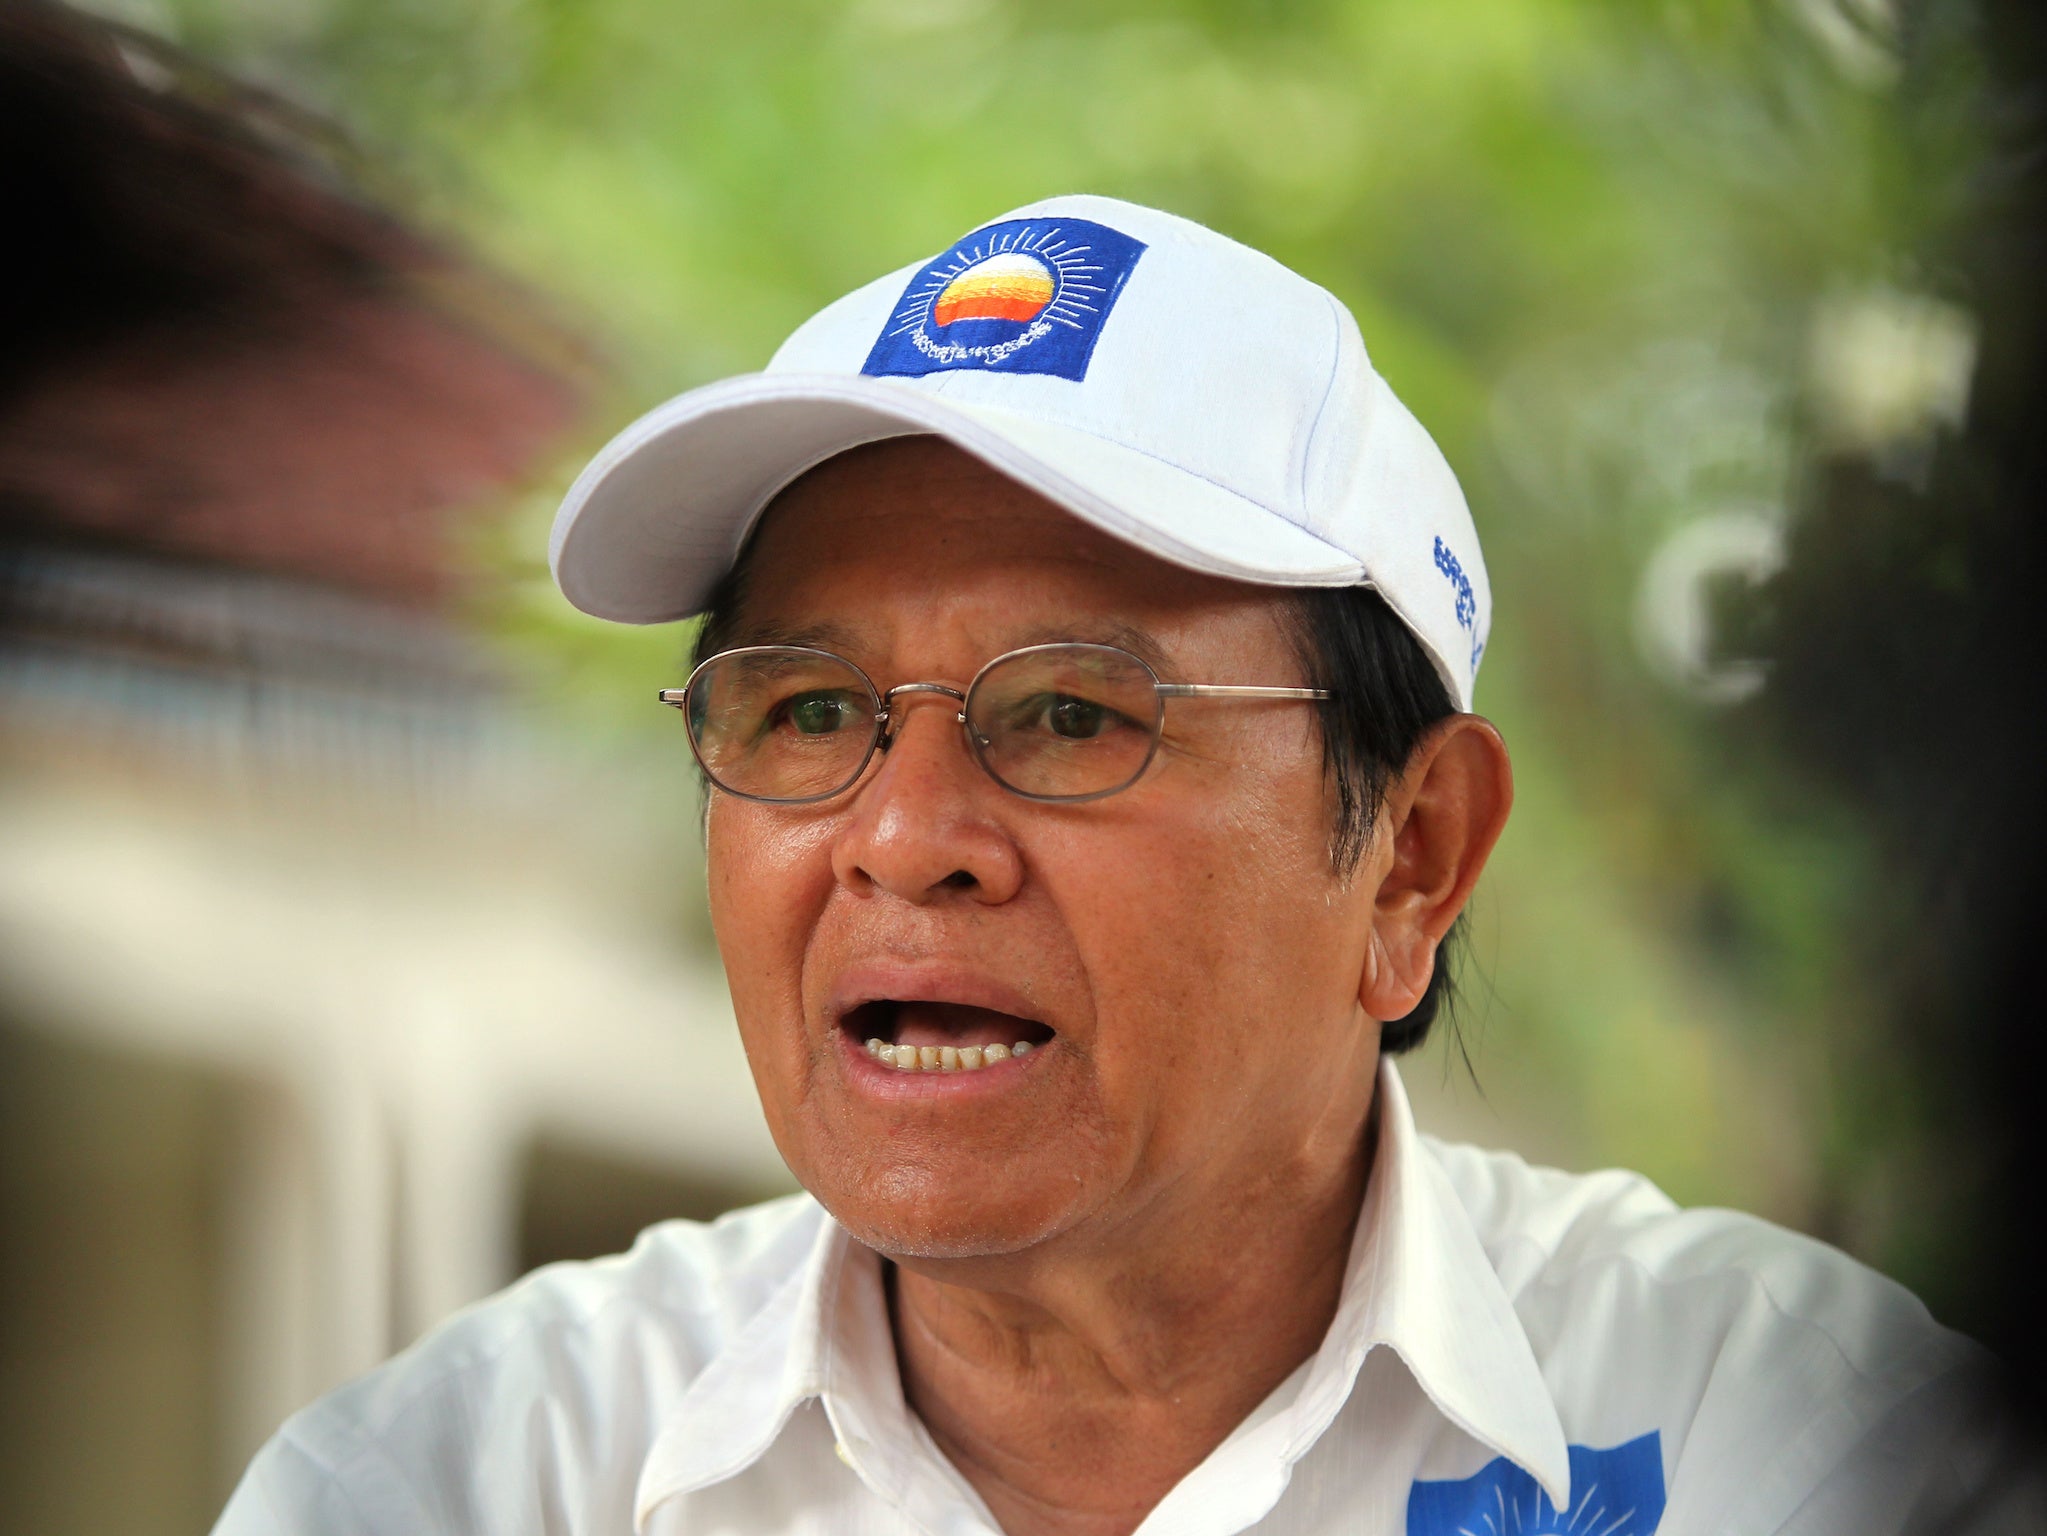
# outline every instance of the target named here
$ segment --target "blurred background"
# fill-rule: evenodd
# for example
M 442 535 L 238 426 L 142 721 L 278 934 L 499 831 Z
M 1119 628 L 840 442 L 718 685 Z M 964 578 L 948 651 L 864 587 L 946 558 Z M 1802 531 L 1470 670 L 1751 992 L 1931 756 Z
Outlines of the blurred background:
M 10 278 L 0 301 L 0 1505 L 22 1532 L 203 1531 L 254 1447 L 295 1407 L 536 1263 L 621 1249 L 651 1219 L 708 1215 L 791 1187 L 759 1121 L 704 916 L 695 784 L 678 718 L 650 700 L 683 676 L 686 631 L 602 626 L 567 609 L 546 579 L 546 525 L 569 477 L 631 415 L 688 386 L 756 366 L 815 307 L 1012 206 L 1062 190 L 1096 190 L 1176 209 L 1274 254 L 1350 304 L 1378 367 L 1441 441 L 1475 505 L 1499 610 L 1478 700 L 1510 740 L 1521 799 L 1476 905 L 1458 1023 L 1405 1065 L 1424 1128 L 1573 1168 L 1635 1166 L 1684 1202 L 1742 1206 L 1847 1248 L 2025 1367 L 2039 1362 L 2021 1263 L 2041 1208 L 2028 1069 L 2040 890 L 2038 27 L 2026 7 L 1950 0 L 1091 0 L 766 0 L 746 7 L 628 0 L 0 0 L 0 172 Z

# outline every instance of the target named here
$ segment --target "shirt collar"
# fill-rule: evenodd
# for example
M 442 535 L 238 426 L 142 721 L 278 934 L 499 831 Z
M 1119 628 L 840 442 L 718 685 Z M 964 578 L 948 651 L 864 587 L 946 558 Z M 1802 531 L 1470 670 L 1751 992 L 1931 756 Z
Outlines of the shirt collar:
M 1463 1432 L 1530 1473 L 1560 1507 L 1568 1503 L 1569 1465 L 1563 1428 L 1525 1332 L 1449 1179 L 1420 1142 L 1400 1076 L 1389 1058 L 1380 1065 L 1378 1146 L 1335 1317 L 1320 1349 L 1243 1426 L 1279 1453 L 1275 1500 L 1288 1468 L 1314 1445 L 1340 1412 L 1368 1353 L 1381 1345 L 1396 1352 L 1437 1409 Z M 696 1379 L 661 1428 L 640 1473 L 635 1502 L 635 1529 L 665 1500 L 733 1477 L 766 1454 L 800 1403 L 819 1397 L 855 1470 L 897 1505 L 914 1504 L 928 1530 L 944 1526 L 930 1477 L 911 1477 L 902 1457 L 873 1449 L 911 1438 L 930 1448 L 903 1401 L 877 1259 L 819 1211 L 817 1237 L 804 1264 Z M 949 1467 L 928 1469 L 971 1510 L 980 1502 Z
M 1560 1508 L 1568 1503 L 1569 1461 L 1563 1427 L 1525 1331 L 1465 1209 L 1440 1164 L 1420 1142 L 1400 1075 L 1389 1057 L 1382 1060 L 1379 1083 L 1380 1128 L 1373 1171 L 1351 1251 L 1338 1311 L 1298 1398 L 1295 1458 L 1324 1431 L 1342 1405 L 1368 1352 L 1382 1345 L 1396 1352 L 1439 1412 L 1470 1436 L 1531 1474 Z
M 807 1259 L 697 1376 L 665 1419 L 643 1464 L 635 1493 L 635 1531 L 643 1530 L 651 1510 L 666 1499 L 720 1482 L 748 1468 L 766 1452 L 799 1404 L 822 1390 L 820 1358 L 827 1335 L 822 1323 L 821 1294 L 839 1270 L 848 1241 L 844 1233 L 821 1209 L 812 1209 L 818 1230 Z

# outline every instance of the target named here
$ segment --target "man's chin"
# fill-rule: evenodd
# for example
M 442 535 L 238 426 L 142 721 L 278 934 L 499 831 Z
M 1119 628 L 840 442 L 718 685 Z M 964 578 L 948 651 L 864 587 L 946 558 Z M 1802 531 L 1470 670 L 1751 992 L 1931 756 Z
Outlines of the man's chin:
M 852 1193 L 814 1191 L 831 1214 L 857 1241 L 891 1259 L 941 1261 L 995 1258 L 1016 1254 L 1050 1240 L 1071 1225 L 1078 1214 L 1069 1208 L 1072 1194 L 1078 1192 L 1070 1177 L 1066 1182 L 1069 1206 L 1059 1206 L 1042 1198 L 1005 1198 L 1002 1192 L 948 1178 L 884 1176 Z

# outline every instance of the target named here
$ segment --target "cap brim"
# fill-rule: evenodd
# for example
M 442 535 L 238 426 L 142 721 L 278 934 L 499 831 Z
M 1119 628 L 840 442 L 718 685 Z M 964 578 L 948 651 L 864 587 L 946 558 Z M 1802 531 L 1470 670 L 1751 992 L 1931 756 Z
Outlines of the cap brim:
M 1096 527 L 1171 563 L 1219 576 L 1275 586 L 1342 586 L 1365 579 L 1358 560 L 1258 503 L 1135 449 L 1071 428 L 1000 409 L 945 400 L 887 378 L 815 374 L 756 374 L 715 383 L 671 401 L 627 428 L 594 460 L 572 487 L 555 522 L 549 558 L 561 590 L 573 605 L 595 616 L 628 623 L 662 623 L 697 613 L 769 500 L 806 469 L 854 446 L 908 433 L 938 434 Z

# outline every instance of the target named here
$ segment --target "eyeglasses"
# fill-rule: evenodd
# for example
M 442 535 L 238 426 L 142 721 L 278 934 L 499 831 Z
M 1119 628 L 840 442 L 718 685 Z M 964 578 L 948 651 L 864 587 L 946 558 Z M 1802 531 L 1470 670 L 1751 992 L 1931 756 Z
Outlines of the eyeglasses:
M 963 692 L 937 683 L 912 682 L 881 692 L 855 664 L 828 651 L 798 646 L 747 646 L 713 655 L 696 668 L 683 688 L 659 690 L 660 701 L 684 712 L 693 751 L 711 782 L 730 794 L 772 804 L 804 804 L 831 798 L 853 785 L 877 750 L 889 750 L 899 696 L 931 693 L 953 700 L 973 758 L 1003 789 L 1035 801 L 1076 802 L 1097 799 L 1127 788 L 1142 775 L 1157 750 L 1166 699 L 1327 700 L 1329 691 L 1305 688 L 1163 683 L 1145 661 L 1120 647 L 1057 642 L 1014 650 L 987 662 Z

